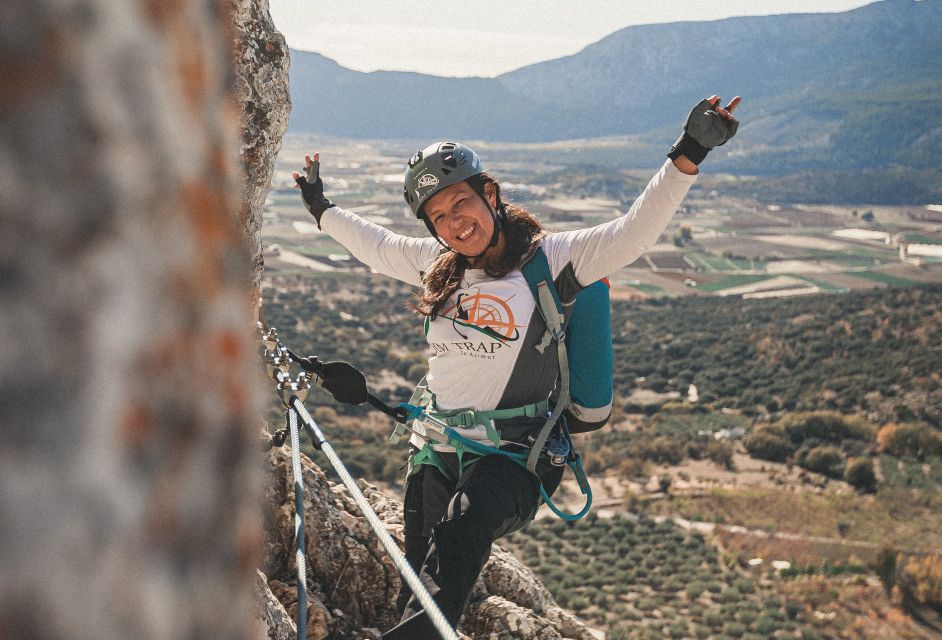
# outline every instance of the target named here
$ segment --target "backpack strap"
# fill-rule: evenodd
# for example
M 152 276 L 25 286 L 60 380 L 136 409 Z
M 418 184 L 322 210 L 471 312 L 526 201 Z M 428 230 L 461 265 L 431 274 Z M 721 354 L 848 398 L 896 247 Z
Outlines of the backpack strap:
M 536 348 L 541 354 L 554 338 L 554 331 L 551 325 L 555 322 L 554 316 L 558 313 L 560 328 L 565 324 L 563 305 L 553 281 L 548 261 L 542 249 L 539 245 L 521 266 L 521 271 L 529 287 L 546 326 L 546 330 L 541 341 Z M 541 295 L 541 283 L 551 297 L 545 305 Z
M 560 389 L 556 405 L 533 443 L 527 462 L 527 468 L 534 473 L 544 445 L 553 427 L 569 403 L 569 376 L 568 357 L 565 338 L 565 319 L 562 302 L 554 285 L 548 261 L 542 248 L 538 246 L 536 250 L 520 268 L 533 294 L 546 326 L 546 331 L 541 341 L 536 347 L 541 354 L 552 341 L 556 340 L 559 365 Z

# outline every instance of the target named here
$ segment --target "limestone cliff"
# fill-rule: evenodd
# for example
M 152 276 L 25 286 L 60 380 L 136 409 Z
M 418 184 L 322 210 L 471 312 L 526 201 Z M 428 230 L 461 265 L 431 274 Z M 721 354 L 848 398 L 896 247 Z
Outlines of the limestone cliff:
M 236 97 L 241 110 L 242 142 L 240 151 L 243 173 L 240 219 L 251 248 L 253 259 L 252 279 L 257 292 L 263 268 L 260 233 L 264 206 L 272 178 L 275 159 L 281 148 L 282 137 L 287 127 L 291 106 L 288 88 L 289 50 L 281 33 L 277 31 L 270 16 L 268 0 L 229 0 L 230 21 L 233 26 L 233 57 L 235 68 L 234 80 Z

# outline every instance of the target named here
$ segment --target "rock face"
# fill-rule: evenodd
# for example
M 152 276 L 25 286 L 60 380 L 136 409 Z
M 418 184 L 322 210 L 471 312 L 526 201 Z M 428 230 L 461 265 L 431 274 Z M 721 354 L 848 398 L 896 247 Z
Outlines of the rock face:
M 329 482 L 321 469 L 303 456 L 306 541 L 309 580 L 313 586 L 313 593 L 309 593 L 309 639 L 378 638 L 379 632 L 394 625 L 398 617 L 394 609 L 394 602 L 400 583 L 399 575 L 344 486 Z M 510 554 L 496 546 L 484 569 L 459 630 L 474 639 L 557 640 L 595 640 L 587 628 L 580 620 L 558 608 L 552 597 L 530 571 Z M 293 620 L 297 610 L 294 576 L 293 489 L 289 451 L 278 449 L 269 453 L 266 459 L 270 481 L 266 495 L 268 534 L 266 540 L 263 571 L 268 577 L 271 592 L 278 596 Z M 361 479 L 359 486 L 392 535 L 401 543 L 402 522 L 401 503 Z
M 282 34 L 276 30 L 270 16 L 268 0 L 229 0 L 230 18 L 234 27 L 235 88 L 238 102 L 241 108 L 242 144 L 240 152 L 244 175 L 240 220 L 250 243 L 254 262 L 253 278 L 255 289 L 258 289 L 263 267 L 260 235 L 263 208 L 272 178 L 275 158 L 280 150 L 283 134 L 287 128 L 291 105 L 288 89 L 289 51 Z
M 262 541 L 257 505 L 261 489 L 256 440 L 258 414 L 247 255 L 239 223 L 238 109 L 232 95 L 228 22 L 213 1 L 119 2 L 112 0 L 4 0 L 0 28 L 0 325 L 0 515 L 0 637 L 96 639 L 255 638 L 252 586 Z

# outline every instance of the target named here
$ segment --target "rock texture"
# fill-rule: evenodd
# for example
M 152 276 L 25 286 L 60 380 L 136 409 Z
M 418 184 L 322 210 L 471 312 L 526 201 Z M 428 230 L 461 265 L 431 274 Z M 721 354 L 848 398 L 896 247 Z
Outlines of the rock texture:
M 257 505 L 261 489 L 256 440 L 258 421 L 255 351 L 247 278 L 250 264 L 239 223 L 238 109 L 232 95 L 228 23 L 212 1 L 4 0 L 0 29 L 0 351 L 0 637 L 96 639 L 255 638 L 253 579 L 262 541 Z
M 309 594 L 309 639 L 378 638 L 379 630 L 391 627 L 398 620 L 393 604 L 401 579 L 344 486 L 329 482 L 322 470 L 305 457 L 303 461 L 306 536 L 309 577 L 313 593 Z M 496 546 L 482 574 L 459 630 L 473 639 L 558 640 L 595 640 L 588 628 L 579 620 L 558 607 L 552 597 L 530 571 L 510 554 Z M 285 449 L 271 451 L 266 458 L 270 482 L 266 496 L 268 529 L 263 570 L 268 577 L 272 592 L 279 596 L 292 618 L 296 613 L 293 519 L 293 485 L 289 452 Z M 361 479 L 359 486 L 392 535 L 401 543 L 402 520 L 400 503 Z
M 258 570 L 256 582 L 257 602 L 258 608 L 257 613 L 264 625 L 268 640 L 297 640 L 297 628 L 294 620 L 289 617 L 284 607 L 272 591 L 264 575 Z
M 268 0 L 229 0 L 230 17 L 234 30 L 235 89 L 241 110 L 242 140 L 240 155 L 243 164 L 242 203 L 240 219 L 250 244 L 254 260 L 253 281 L 257 291 L 263 268 L 260 234 L 263 209 L 273 173 L 275 159 L 280 150 L 283 135 L 287 128 L 291 105 L 288 89 L 289 51 L 284 38 L 275 28 L 270 15 Z

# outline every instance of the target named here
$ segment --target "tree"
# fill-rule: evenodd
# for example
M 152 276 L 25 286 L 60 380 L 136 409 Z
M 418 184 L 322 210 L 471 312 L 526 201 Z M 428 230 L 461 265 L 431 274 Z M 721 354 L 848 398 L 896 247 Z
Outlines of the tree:
M 853 459 L 848 463 L 844 473 L 844 478 L 846 482 L 860 491 L 867 493 L 875 493 L 877 489 L 877 481 L 872 462 L 869 458 L 862 457 Z
M 748 452 L 754 457 L 770 461 L 785 462 L 794 451 L 794 447 L 784 436 L 781 430 L 768 427 L 756 429 L 743 439 L 743 443 Z
M 823 446 L 810 449 L 805 457 L 802 466 L 808 470 L 837 478 L 842 476 L 844 469 L 844 462 L 840 450 L 831 446 Z
M 658 485 L 660 491 L 666 494 L 669 490 L 672 484 L 672 475 L 664 473 L 660 476 L 658 480 Z
M 910 557 L 906 563 L 899 580 L 900 587 L 906 597 L 921 605 L 931 606 L 937 609 L 942 608 L 942 557 L 935 555 L 930 555 L 923 557 Z
M 927 456 L 934 455 L 942 455 L 942 435 L 923 424 L 901 424 L 899 425 L 888 425 L 880 431 L 878 442 L 884 452 L 900 457 L 907 456 L 923 459 Z
M 705 445 L 705 456 L 716 464 L 721 466 L 728 470 L 735 470 L 734 457 L 734 448 L 729 442 L 712 439 Z

